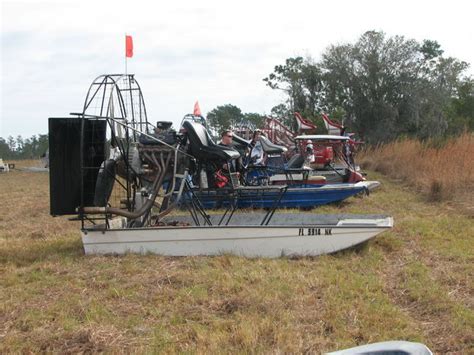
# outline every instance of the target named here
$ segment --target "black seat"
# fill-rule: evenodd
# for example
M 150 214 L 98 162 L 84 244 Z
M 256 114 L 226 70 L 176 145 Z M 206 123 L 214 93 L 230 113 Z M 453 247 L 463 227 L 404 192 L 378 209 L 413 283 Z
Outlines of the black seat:
M 273 143 L 267 138 L 261 135 L 260 139 L 263 149 L 267 154 L 279 154 L 283 153 L 287 151 L 287 148 Z
M 232 148 L 236 150 L 240 153 L 241 156 L 245 156 L 250 146 L 251 141 L 245 139 L 233 133 Z
M 295 154 L 295 155 L 291 157 L 287 164 L 287 169 L 301 169 L 304 163 L 304 157 L 300 154 Z
M 247 140 L 235 134 L 233 134 L 233 146 L 235 146 L 239 148 L 245 148 L 250 147 L 251 141 L 249 140 Z
M 240 153 L 233 149 L 217 145 L 212 139 L 205 127 L 198 123 L 187 120 L 183 122 L 183 128 L 186 130 L 189 142 L 190 154 L 196 158 L 202 160 L 223 160 L 227 161 L 240 158 Z

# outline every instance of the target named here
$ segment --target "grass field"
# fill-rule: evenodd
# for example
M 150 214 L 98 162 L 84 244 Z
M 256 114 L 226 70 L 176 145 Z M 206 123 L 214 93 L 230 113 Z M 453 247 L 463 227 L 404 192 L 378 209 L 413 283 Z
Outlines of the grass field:
M 319 353 L 372 342 L 397 339 L 423 342 L 437 353 L 474 353 L 474 218 L 468 213 L 459 213 L 453 201 L 430 203 L 425 195 L 415 193 L 413 189 L 371 172 L 370 177 L 382 181 L 382 187 L 368 197 L 350 199 L 344 203 L 315 210 L 326 213 L 384 213 L 394 215 L 396 227 L 361 247 L 333 255 L 315 258 L 249 259 L 231 256 L 174 258 L 150 255 L 105 256 L 84 257 L 77 223 L 49 216 L 48 174 L 14 171 L 0 176 L 0 282 L 0 352 L 148 352 L 152 351 L 205 353 L 224 352 L 298 352 Z

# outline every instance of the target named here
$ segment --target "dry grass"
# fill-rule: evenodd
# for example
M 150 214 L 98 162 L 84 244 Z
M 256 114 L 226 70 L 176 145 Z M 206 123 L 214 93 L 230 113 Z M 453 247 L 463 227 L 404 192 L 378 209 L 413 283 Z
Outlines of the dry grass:
M 389 213 L 395 217 L 396 227 L 360 248 L 329 256 L 297 259 L 246 259 L 232 256 L 175 258 L 150 255 L 128 255 L 119 257 L 83 256 L 77 223 L 48 216 L 48 174 L 15 171 L 0 176 L 0 188 L 3 199 L 0 214 L 0 352 L 43 352 L 66 353 L 89 352 L 194 352 L 198 353 L 225 352 L 319 353 L 372 342 L 397 339 L 424 342 L 437 353 L 473 353 L 474 333 L 474 257 L 472 248 L 474 225 L 472 218 L 457 214 L 448 203 L 428 204 L 408 188 L 383 180 L 382 188 L 367 198 L 352 199 L 337 206 L 326 206 L 318 211 L 326 213 Z
M 433 141 L 421 142 L 417 140 L 406 139 L 390 143 L 373 149 L 369 149 L 361 154 L 359 161 L 366 169 L 379 171 L 388 176 L 405 181 L 426 195 L 430 201 L 457 200 L 466 207 L 471 209 L 470 213 L 474 214 L 474 203 L 472 191 L 474 187 L 474 134 L 466 133 L 461 136 L 447 141 L 442 144 L 437 144 Z

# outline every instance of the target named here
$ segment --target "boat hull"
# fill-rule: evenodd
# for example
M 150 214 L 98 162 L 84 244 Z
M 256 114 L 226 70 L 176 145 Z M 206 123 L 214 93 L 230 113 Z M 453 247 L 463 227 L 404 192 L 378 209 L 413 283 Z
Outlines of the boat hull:
M 337 223 L 321 224 L 304 223 L 291 225 L 270 225 L 266 226 L 252 225 L 204 226 L 178 226 L 135 229 L 95 230 L 82 230 L 82 240 L 86 254 L 100 254 L 151 253 L 172 256 L 215 255 L 228 253 L 248 257 L 267 257 L 271 258 L 296 255 L 303 256 L 313 256 L 336 252 L 367 241 L 383 231 L 392 227 L 393 221 L 391 217 L 369 219 L 341 219 Z
M 351 184 L 329 184 L 318 186 L 308 185 L 294 186 L 290 186 L 284 194 L 278 204 L 278 208 L 310 208 L 344 200 L 362 192 L 366 192 L 379 185 L 379 182 L 365 181 Z M 210 192 L 201 192 L 197 189 L 194 193 L 200 200 L 204 208 L 209 209 L 216 209 L 226 207 L 231 203 L 236 202 L 238 208 L 271 208 L 278 198 L 279 191 L 275 190 L 258 193 L 254 191 L 241 191 L 237 200 L 230 199 L 228 194 L 224 191 L 215 190 Z M 189 195 L 184 198 L 190 198 Z

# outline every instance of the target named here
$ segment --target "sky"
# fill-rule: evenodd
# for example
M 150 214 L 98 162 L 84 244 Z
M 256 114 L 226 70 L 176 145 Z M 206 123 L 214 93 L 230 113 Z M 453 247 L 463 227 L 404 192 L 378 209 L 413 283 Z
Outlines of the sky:
M 121 73 L 125 71 L 125 34 L 133 35 L 134 56 L 127 61 L 128 74 L 133 72 L 143 91 L 149 121 L 168 120 L 178 125 L 184 115 L 191 112 L 197 99 L 204 115 L 219 105 L 234 104 L 244 112 L 270 113 L 272 107 L 284 101 L 282 94 L 267 87 L 262 80 L 287 58 L 300 55 L 318 59 L 329 45 L 354 42 L 367 30 L 384 31 L 388 36 L 399 35 L 420 41 L 427 39 L 439 41 L 447 56 L 452 56 L 474 65 L 474 27 L 472 23 L 473 2 L 456 0 L 447 1 L 401 0 L 394 1 L 348 0 L 318 1 L 314 0 L 234 1 L 83 1 L 0 1 L 0 65 L 0 137 L 21 135 L 25 138 L 37 134 L 47 134 L 49 117 L 67 117 L 70 112 L 81 112 L 89 84 L 100 74 Z M 474 70 L 471 66 L 466 74 L 474 75 Z

